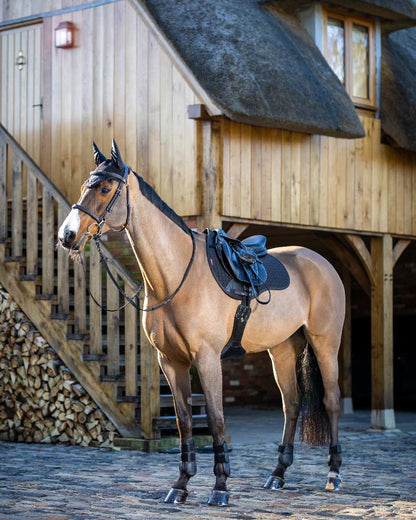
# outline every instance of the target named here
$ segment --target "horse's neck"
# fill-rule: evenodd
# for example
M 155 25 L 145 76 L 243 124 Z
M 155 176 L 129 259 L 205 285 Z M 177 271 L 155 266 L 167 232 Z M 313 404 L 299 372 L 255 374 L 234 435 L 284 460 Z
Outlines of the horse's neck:
M 149 297 L 151 305 L 167 298 L 179 285 L 192 253 L 192 242 L 190 236 L 167 216 L 141 193 L 138 183 L 133 180 L 134 187 L 131 191 L 131 217 L 127 232 L 141 270 L 145 284 L 146 295 Z

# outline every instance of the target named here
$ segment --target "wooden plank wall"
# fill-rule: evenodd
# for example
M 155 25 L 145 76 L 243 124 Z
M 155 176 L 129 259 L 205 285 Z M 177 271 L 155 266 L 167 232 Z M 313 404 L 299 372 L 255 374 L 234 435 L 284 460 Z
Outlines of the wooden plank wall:
M 28 27 L 0 32 L 0 46 L 1 52 L 0 59 L 1 67 L 0 72 L 1 76 L 0 93 L 1 100 L 0 109 L 0 121 L 37 163 L 40 159 L 41 109 L 41 63 L 42 57 L 41 42 L 42 28 L 39 23 Z M 21 50 L 26 62 L 20 71 L 15 62 Z
M 380 143 L 380 120 L 362 116 L 361 119 L 366 132 L 366 138 L 353 140 L 336 139 L 323 136 L 307 135 L 274 129 L 260 128 L 232 122 L 227 119 L 224 123 L 223 166 L 223 215 L 231 217 L 361 231 L 385 232 L 408 235 L 416 234 L 416 154 L 393 148 Z
M 196 154 L 196 122 L 187 118 L 187 105 L 201 102 L 128 0 L 43 19 L 43 58 L 42 89 L 44 117 L 42 127 L 41 167 L 61 191 L 72 203 L 78 199 L 81 184 L 93 167 L 91 146 L 94 139 L 105 155 L 109 155 L 112 137 L 117 139 L 124 161 L 148 180 L 166 202 L 183 216 L 195 216 L 198 212 Z M 74 49 L 54 49 L 53 44 L 53 31 L 62 20 L 74 22 L 76 29 Z M 7 129 L 21 141 L 17 129 L 6 124 Z

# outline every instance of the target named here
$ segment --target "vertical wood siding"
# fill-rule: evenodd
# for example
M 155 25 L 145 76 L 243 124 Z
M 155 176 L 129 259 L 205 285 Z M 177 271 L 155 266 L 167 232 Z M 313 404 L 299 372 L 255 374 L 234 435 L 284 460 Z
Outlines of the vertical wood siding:
M 224 125 L 223 178 L 223 215 L 231 217 L 362 231 L 386 232 L 398 234 L 416 234 L 416 154 L 393 148 L 380 143 L 380 121 L 369 117 L 360 117 L 366 132 L 366 138 L 353 140 L 338 139 L 322 136 L 313 136 L 278 130 L 253 127 L 228 121 Z
M 147 179 L 166 202 L 182 215 L 197 215 L 196 128 L 195 122 L 187 118 L 187 105 L 199 102 L 194 93 L 135 10 L 126 0 L 81 11 L 50 19 L 48 31 L 53 30 L 63 19 L 72 21 L 77 29 L 75 50 L 52 50 L 51 56 L 52 62 L 49 92 L 45 91 L 45 99 L 50 99 L 51 135 L 50 167 L 44 165 L 53 182 L 73 201 L 78 198 L 80 186 L 92 167 L 91 143 L 93 139 L 107 156 L 112 138 L 116 138 L 125 162 Z
M 41 110 L 39 106 L 32 106 L 41 104 L 41 61 L 42 57 L 41 46 L 41 25 L 37 24 L 29 27 L 0 32 L 0 59 L 1 67 L 0 71 L 1 77 L 0 92 L 1 96 L 0 113 L 0 121 L 15 137 L 26 151 L 32 156 L 35 161 L 39 162 L 40 154 Z M 21 50 L 26 61 L 21 70 L 16 65 L 16 60 Z
M 2 97 L 2 122 L 30 154 L 34 156 L 45 172 L 70 201 L 78 200 L 81 184 L 94 166 L 92 158 L 93 139 L 108 157 L 112 138 L 116 138 L 125 162 L 148 180 L 166 202 L 182 215 L 191 216 L 198 214 L 196 151 L 196 122 L 187 118 L 187 105 L 201 102 L 128 0 L 118 2 L 43 19 L 43 64 L 40 68 L 40 41 L 28 49 L 38 60 L 37 73 L 42 70 L 42 90 L 44 109 L 41 156 L 33 155 L 27 147 L 19 113 L 26 108 L 15 102 L 9 116 L 3 117 L 17 88 L 15 80 L 2 80 L 3 85 L 8 84 L 8 94 Z M 75 47 L 71 49 L 55 49 L 53 45 L 53 33 L 60 21 L 72 21 L 76 28 Z M 2 45 L 2 63 L 16 59 L 16 44 L 12 41 L 12 47 Z M 26 38 L 27 28 L 15 29 L 18 38 Z M 32 97 L 33 86 L 26 84 L 25 88 Z

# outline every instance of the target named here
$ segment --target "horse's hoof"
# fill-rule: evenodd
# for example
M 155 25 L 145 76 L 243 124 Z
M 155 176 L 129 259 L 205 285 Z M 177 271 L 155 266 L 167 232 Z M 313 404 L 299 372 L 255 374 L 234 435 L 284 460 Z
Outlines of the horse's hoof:
M 267 480 L 263 487 L 263 488 L 276 490 L 280 489 L 284 486 L 285 482 L 281 477 L 270 475 Z
M 188 492 L 185 490 L 172 488 L 169 492 L 164 501 L 166 503 L 183 504 L 185 503 L 188 496 Z
M 213 506 L 219 506 L 221 507 L 228 506 L 229 500 L 229 493 L 226 491 L 222 491 L 213 489 L 211 496 L 208 501 L 208 505 Z
M 327 480 L 325 487 L 326 492 L 327 491 L 340 491 L 342 487 L 342 481 L 341 477 L 339 473 L 334 472 L 330 471 L 328 475 Z

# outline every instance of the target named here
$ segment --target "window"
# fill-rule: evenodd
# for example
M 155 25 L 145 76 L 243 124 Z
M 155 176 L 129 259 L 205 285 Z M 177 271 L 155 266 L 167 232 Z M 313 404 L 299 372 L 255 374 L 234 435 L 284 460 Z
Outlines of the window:
M 329 64 L 357 106 L 375 108 L 376 103 L 375 86 L 375 60 L 374 25 L 370 22 L 353 18 L 336 13 L 328 12 L 324 18 L 324 53 Z

